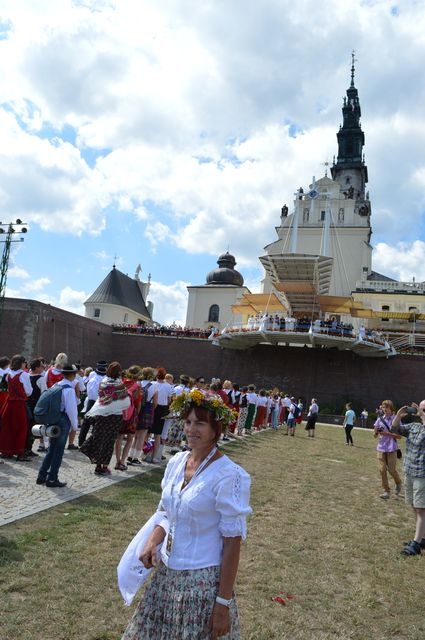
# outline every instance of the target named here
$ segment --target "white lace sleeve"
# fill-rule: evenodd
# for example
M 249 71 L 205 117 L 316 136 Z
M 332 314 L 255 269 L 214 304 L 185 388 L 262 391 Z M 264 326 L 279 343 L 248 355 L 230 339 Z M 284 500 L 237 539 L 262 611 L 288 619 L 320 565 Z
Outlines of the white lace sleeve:
M 252 511 L 249 505 L 250 491 L 250 476 L 239 466 L 232 464 L 222 475 L 217 482 L 216 491 L 216 509 L 220 514 L 219 531 L 223 537 L 236 537 L 240 536 L 246 540 L 247 529 L 246 518 Z

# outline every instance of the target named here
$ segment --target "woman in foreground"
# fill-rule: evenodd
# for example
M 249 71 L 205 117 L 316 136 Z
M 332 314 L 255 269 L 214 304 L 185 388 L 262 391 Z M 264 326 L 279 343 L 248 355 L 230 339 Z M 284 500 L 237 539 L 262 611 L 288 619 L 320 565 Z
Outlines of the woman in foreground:
M 236 640 L 240 638 L 238 613 L 233 590 L 239 562 L 240 543 L 246 536 L 246 517 L 251 511 L 249 504 L 250 476 L 216 448 L 224 425 L 234 419 L 231 410 L 216 396 L 205 396 L 202 391 L 196 389 L 188 393 L 181 393 L 172 404 L 172 410 L 179 413 L 185 422 L 185 434 L 190 451 L 178 453 L 168 463 L 162 483 L 162 495 L 159 509 L 164 512 L 160 527 L 156 526 L 141 553 L 140 559 L 146 568 L 157 567 L 155 572 L 132 619 L 121 640 L 198 640 L 222 638 L 226 640 Z

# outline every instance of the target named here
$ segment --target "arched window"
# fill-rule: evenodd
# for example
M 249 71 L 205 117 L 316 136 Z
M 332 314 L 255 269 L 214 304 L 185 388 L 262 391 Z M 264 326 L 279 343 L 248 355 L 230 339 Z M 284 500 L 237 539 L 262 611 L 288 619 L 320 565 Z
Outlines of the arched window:
M 304 208 L 303 213 L 303 222 L 309 222 L 309 210 L 308 208 Z
M 219 306 L 216 304 L 212 304 L 209 310 L 208 321 L 209 322 L 219 322 Z

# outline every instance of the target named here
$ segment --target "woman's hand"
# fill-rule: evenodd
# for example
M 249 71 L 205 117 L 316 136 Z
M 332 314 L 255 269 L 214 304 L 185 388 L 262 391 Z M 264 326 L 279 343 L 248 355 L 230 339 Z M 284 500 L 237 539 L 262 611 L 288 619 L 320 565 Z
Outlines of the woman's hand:
M 139 557 L 140 560 L 146 569 L 149 569 L 157 566 L 158 559 L 157 550 L 157 545 L 153 540 L 149 540 L 143 549 Z
M 215 640 L 227 634 L 230 630 L 230 614 L 229 610 L 227 606 L 215 603 L 212 614 L 210 622 L 211 640 Z

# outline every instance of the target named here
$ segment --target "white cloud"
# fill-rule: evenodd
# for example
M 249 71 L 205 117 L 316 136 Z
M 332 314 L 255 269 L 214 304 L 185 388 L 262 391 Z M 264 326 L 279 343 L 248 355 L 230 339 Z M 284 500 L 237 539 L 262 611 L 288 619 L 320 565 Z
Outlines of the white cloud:
M 410 0 L 399 4 L 395 13 L 388 2 L 327 0 L 325 20 L 322 4 L 314 0 L 254 0 L 247 11 L 245 2 L 183 0 L 159 3 L 154 0 L 47 0 L 3 0 L 2 23 L 9 26 L 6 39 L 0 41 L 0 137 L 0 206 L 11 213 L 56 234 L 107 234 L 110 212 L 136 216 L 142 230 L 133 242 L 146 238 L 157 253 L 170 242 L 187 253 L 218 255 L 230 244 L 240 268 L 258 267 L 263 246 L 273 241 L 282 203 L 291 205 L 295 189 L 323 173 L 323 163 L 337 153 L 336 133 L 341 120 L 342 97 L 349 83 L 349 52 L 356 46 L 356 79 L 362 107 L 372 207 L 373 242 L 377 244 L 375 269 L 387 272 L 383 253 L 396 255 L 400 273 L 423 272 L 410 258 L 425 212 L 425 128 L 422 117 L 425 107 L 425 84 L 420 82 L 425 51 L 423 3 Z
M 46 277 L 43 277 L 36 279 L 29 282 L 25 282 L 22 289 L 24 293 L 30 294 L 34 292 L 38 292 L 45 288 L 45 286 L 50 283 L 50 279 Z
M 84 315 L 85 311 L 84 302 L 90 295 L 85 292 L 72 289 L 70 286 L 67 286 L 60 291 L 59 299 L 56 306 L 57 306 L 68 311 L 82 315 Z
M 28 271 L 21 267 L 17 266 L 10 266 L 8 269 L 8 277 L 12 277 L 20 279 L 28 279 L 30 276 L 28 272 Z
M 383 243 L 378 243 L 373 254 L 373 269 L 381 273 L 400 281 L 411 282 L 414 276 L 417 281 L 425 281 L 425 242 L 417 240 L 411 243 L 400 242 L 393 246 Z
M 153 319 L 161 324 L 168 325 L 175 323 L 181 326 L 185 326 L 186 316 L 186 312 L 188 296 L 187 287 L 189 283 L 177 280 L 174 284 L 166 285 L 153 281 L 152 280 L 150 294 L 148 298 L 154 301 Z

